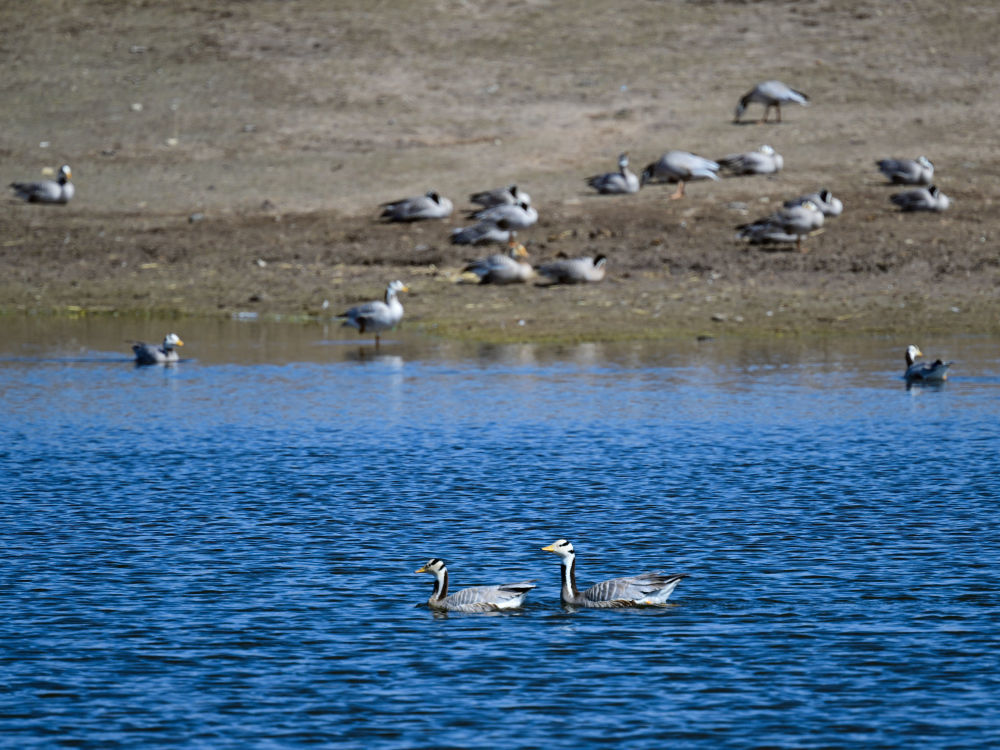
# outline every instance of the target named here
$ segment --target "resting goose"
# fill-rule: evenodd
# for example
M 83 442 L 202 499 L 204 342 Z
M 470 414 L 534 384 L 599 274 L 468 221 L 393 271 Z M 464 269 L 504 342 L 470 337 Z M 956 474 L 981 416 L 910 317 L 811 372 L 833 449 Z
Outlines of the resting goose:
M 426 192 L 426 194 L 381 204 L 383 210 L 380 217 L 388 221 L 401 222 L 408 222 L 421 220 L 446 218 L 452 213 L 453 205 L 449 199 L 433 191 Z
M 629 194 L 638 192 L 640 188 L 640 181 L 636 174 L 628 169 L 629 159 L 627 152 L 620 155 L 618 161 L 619 171 L 591 176 L 586 179 L 587 184 L 602 194 Z
M 920 156 L 916 159 L 884 159 L 876 162 L 880 172 L 893 184 L 929 185 L 932 181 L 934 170 L 934 166 L 931 161 L 924 156 Z
M 183 346 L 183 341 L 174 333 L 168 333 L 160 346 L 143 342 L 134 342 L 132 347 L 137 365 L 148 365 L 175 362 L 179 361 L 179 354 L 174 347 Z
M 735 111 L 734 123 L 739 123 L 742 115 L 750 103 L 764 104 L 765 110 L 759 123 L 766 123 L 771 107 L 775 108 L 777 113 L 777 122 L 781 123 L 781 104 L 796 103 L 808 107 L 809 97 L 805 94 L 795 90 L 780 81 L 770 80 L 758 84 L 740 99 Z
M 592 283 L 601 281 L 605 276 L 607 258 L 601 254 L 591 257 L 584 257 L 569 259 L 562 259 L 541 265 L 537 269 L 538 273 L 554 284 L 565 284 Z
M 824 222 L 824 215 L 815 203 L 807 200 L 800 204 L 789 207 L 783 207 L 776 212 L 755 222 L 738 226 L 739 237 L 753 243 L 795 243 L 798 250 L 802 251 L 802 238 L 820 228 Z
M 516 204 L 503 204 L 470 212 L 468 217 L 483 221 L 491 222 L 508 229 L 525 229 L 535 224 L 538 219 L 538 213 L 535 208 L 522 201 Z
M 672 150 L 667 152 L 656 162 L 649 164 L 642 172 L 641 181 L 643 185 L 652 180 L 660 180 L 679 183 L 676 190 L 669 199 L 678 199 L 683 197 L 685 182 L 703 179 L 719 180 L 717 173 L 721 167 L 718 163 L 686 151 Z
M 841 200 L 834 197 L 830 191 L 826 189 L 821 190 L 787 201 L 783 204 L 785 208 L 790 208 L 801 205 L 806 202 L 809 201 L 816 205 L 823 214 L 827 217 L 835 217 L 840 215 L 843 210 L 843 204 Z
M 906 350 L 905 357 L 907 368 L 904 374 L 905 379 L 909 382 L 919 381 L 928 382 L 941 382 L 947 380 L 948 370 L 953 362 L 945 362 L 938 358 L 932 363 L 916 362 L 917 358 L 923 356 L 919 348 L 914 345 L 909 345 Z
M 360 334 L 375 333 L 375 347 L 379 348 L 381 332 L 395 327 L 402 319 L 404 310 L 397 297 L 397 293 L 410 291 L 401 281 L 395 280 L 388 285 L 385 294 L 384 301 L 372 301 L 353 307 L 335 317 L 345 319 L 343 325 L 357 328 Z
M 505 584 L 470 587 L 448 595 L 448 572 L 445 563 L 437 558 L 433 558 L 414 572 L 416 573 L 428 573 L 435 576 L 434 588 L 427 605 L 436 610 L 472 613 L 478 613 L 519 608 L 523 603 L 525 596 L 537 586 L 531 581 Z
M 531 199 L 529 194 L 519 189 L 515 183 L 507 187 L 473 193 L 469 198 L 470 202 L 475 203 L 485 208 L 491 208 L 498 205 L 513 205 L 519 203 L 525 203 L 530 205 Z
M 477 275 L 481 284 L 506 284 L 527 282 L 534 274 L 534 270 L 530 264 L 524 260 L 528 255 L 524 245 L 517 242 L 513 232 L 508 244 L 508 249 L 506 253 L 498 253 L 471 262 L 463 268 L 463 272 L 471 272 Z
M 783 157 L 779 154 L 769 145 L 765 144 L 755 151 L 728 155 L 718 160 L 721 169 L 725 170 L 734 175 L 760 175 L 778 173 L 783 167 Z
M 950 205 L 950 199 L 933 184 L 925 188 L 917 188 L 893 194 L 889 199 L 904 212 L 923 211 L 933 211 L 938 212 L 946 210 Z
M 555 553 L 561 557 L 561 600 L 566 605 L 588 608 L 618 608 L 642 606 L 663 606 L 674 589 L 687 574 L 663 575 L 655 571 L 634 576 L 610 579 L 599 583 L 582 592 L 576 587 L 575 552 L 572 544 L 563 538 L 541 550 Z
M 71 181 L 72 174 L 69 165 L 64 165 L 59 169 L 57 180 L 44 180 L 32 182 L 14 182 L 9 185 L 18 197 L 28 202 L 32 202 L 56 204 L 66 204 L 71 200 L 75 192 L 75 188 Z M 49 167 L 47 173 L 51 173 Z
M 492 221 L 480 221 L 472 226 L 455 228 L 451 231 L 450 240 L 452 244 L 465 245 L 500 244 L 508 242 L 514 234 L 505 224 L 500 225 Z

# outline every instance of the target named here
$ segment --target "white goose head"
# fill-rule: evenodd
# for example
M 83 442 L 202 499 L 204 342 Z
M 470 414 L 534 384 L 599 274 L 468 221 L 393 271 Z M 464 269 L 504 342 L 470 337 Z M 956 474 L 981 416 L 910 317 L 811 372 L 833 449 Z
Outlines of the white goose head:
M 543 551 L 548 551 L 557 554 L 562 558 L 564 562 L 568 562 L 575 557 L 575 552 L 572 544 L 564 539 L 559 539 L 554 543 L 542 548 Z
M 415 573 L 428 573 L 439 577 L 447 571 L 445 563 L 441 559 L 433 558 L 415 571 Z
M 386 300 L 387 302 L 399 292 L 408 292 L 409 288 L 400 280 L 394 280 L 387 286 L 386 293 Z
M 71 169 L 69 165 L 64 164 L 60 169 L 58 173 L 58 181 L 60 184 L 64 184 L 70 181 L 72 177 Z
M 915 345 L 910 344 L 907 348 L 905 353 L 906 363 L 908 367 L 913 365 L 917 357 L 923 356 L 921 350 Z
M 183 346 L 183 342 L 176 333 L 168 333 L 163 340 L 163 348 L 168 351 L 172 350 L 175 346 Z

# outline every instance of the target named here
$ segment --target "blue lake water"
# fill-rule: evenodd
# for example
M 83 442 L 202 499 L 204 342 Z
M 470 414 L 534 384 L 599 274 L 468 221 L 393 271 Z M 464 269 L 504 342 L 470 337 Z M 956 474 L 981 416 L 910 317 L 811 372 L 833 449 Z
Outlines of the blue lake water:
M 0 744 L 11 747 L 589 747 L 988 747 L 1000 745 L 1000 341 L 980 337 L 917 342 L 927 354 L 959 360 L 944 387 L 907 389 L 901 380 L 903 340 L 860 340 L 469 347 L 398 338 L 376 355 L 335 328 L 186 322 L 184 361 L 173 367 L 136 368 L 128 362 L 125 322 L 9 324 L 0 352 L 0 449 L 2 573 Z M 575 543 L 581 584 L 652 569 L 688 573 L 664 609 L 569 612 L 559 605 L 559 559 L 539 549 L 562 536 Z M 539 582 L 522 611 L 492 615 L 435 615 L 425 605 L 433 579 L 412 572 L 435 555 L 449 563 L 452 587 L 532 579 Z M 139 335 L 160 338 L 167 328 L 151 322 Z

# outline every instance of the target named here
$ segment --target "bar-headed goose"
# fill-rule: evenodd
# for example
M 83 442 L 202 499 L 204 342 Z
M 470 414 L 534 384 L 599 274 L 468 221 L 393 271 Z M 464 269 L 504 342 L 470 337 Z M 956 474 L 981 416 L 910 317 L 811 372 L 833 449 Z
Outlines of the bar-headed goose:
M 499 224 L 495 222 L 485 220 L 469 226 L 456 228 L 451 230 L 450 240 L 452 244 L 467 245 L 500 244 L 508 242 L 514 233 L 505 223 Z
M 841 200 L 833 196 L 829 190 L 825 189 L 801 196 L 797 198 L 784 202 L 784 207 L 789 208 L 801 205 L 806 202 L 810 201 L 815 204 L 826 217 L 835 217 L 840 215 L 843 211 L 843 204 Z
M 667 152 L 657 161 L 648 165 L 642 172 L 641 181 L 643 185 L 653 180 L 659 180 L 678 183 L 677 189 L 669 198 L 678 199 L 684 197 L 684 187 L 686 182 L 704 179 L 719 180 L 718 173 L 720 167 L 718 163 L 686 151 L 672 150 Z
M 519 188 L 515 183 L 506 187 L 474 193 L 469 198 L 470 202 L 475 203 L 484 208 L 491 208 L 498 205 L 513 205 L 519 203 L 526 203 L 530 205 L 531 201 L 530 195 Z
M 560 259 L 542 265 L 537 268 L 538 273 L 546 278 L 553 284 L 571 284 L 600 282 L 605 277 L 607 257 L 601 254 L 592 257 L 584 256 L 585 257 Z
M 478 613 L 519 608 L 523 603 L 525 596 L 537 585 L 529 581 L 496 585 L 486 585 L 467 588 L 448 595 L 448 572 L 445 563 L 437 558 L 433 558 L 414 572 L 416 573 L 428 573 L 435 576 L 434 588 L 428 602 L 430 608 L 437 610 L 472 613 Z
M 950 205 L 950 199 L 934 185 L 923 188 L 917 188 L 893 194 L 889 199 L 904 212 L 923 211 L 933 211 L 938 212 L 946 210 Z
M 934 170 L 934 164 L 925 156 L 920 156 L 916 159 L 884 159 L 876 162 L 880 171 L 888 180 L 892 184 L 929 185 L 932 181 Z
M 728 155 L 718 160 L 721 169 L 735 175 L 760 175 L 778 173 L 783 167 L 783 157 L 774 150 L 770 145 L 764 144 L 754 151 Z
M 525 229 L 535 224 L 538 219 L 538 213 L 535 208 L 524 202 L 514 204 L 504 204 L 469 212 L 469 217 L 481 221 L 489 221 L 509 229 Z
M 577 588 L 576 579 L 575 552 L 572 544 L 563 538 L 541 550 L 555 553 L 561 557 L 561 600 L 566 605 L 588 608 L 615 608 L 664 605 L 676 586 L 687 574 L 664 575 L 658 572 L 651 572 L 633 576 L 610 579 L 596 584 L 582 592 Z
M 909 382 L 941 382 L 946 380 L 948 376 L 948 371 L 953 362 L 944 362 L 940 358 L 931 363 L 923 362 L 916 362 L 917 358 L 923 356 L 921 350 L 916 346 L 911 344 L 907 348 L 905 353 L 906 369 L 903 377 Z
M 400 292 L 406 292 L 410 289 L 400 281 L 396 280 L 388 285 L 385 294 L 384 301 L 372 301 L 353 307 L 337 316 L 344 319 L 343 326 L 350 326 L 358 329 L 360 334 L 375 333 L 375 347 L 378 348 L 380 343 L 380 332 L 394 328 L 401 321 L 404 312 L 403 307 L 396 296 Z
M 620 155 L 618 161 L 619 171 L 595 175 L 586 179 L 587 184 L 602 194 L 629 194 L 638 192 L 640 188 L 640 181 L 636 174 L 628 169 L 629 165 L 629 157 L 627 152 Z
M 800 204 L 789 207 L 783 207 L 774 213 L 751 223 L 738 226 L 739 237 L 753 243 L 795 243 L 797 249 L 802 250 L 802 238 L 822 227 L 825 217 L 816 204 L 807 200 Z
M 430 191 L 426 194 L 381 204 L 382 211 L 380 218 L 393 222 L 409 222 L 421 220 L 446 218 L 452 213 L 453 205 L 449 199 L 434 191 Z
M 179 361 L 179 354 L 174 347 L 183 346 L 183 342 L 176 333 L 168 333 L 160 345 L 150 344 L 143 342 L 134 342 L 132 348 L 137 365 L 149 365 L 175 362 Z
M 51 179 L 31 182 L 14 182 L 9 185 L 18 197 L 28 202 L 32 202 L 56 204 L 66 204 L 71 200 L 75 192 L 75 188 L 71 181 L 72 173 L 69 165 L 62 165 L 55 180 Z M 50 175 L 52 168 L 47 168 Z
M 498 253 L 471 262 L 463 268 L 463 273 L 468 272 L 476 274 L 481 284 L 507 284 L 528 282 L 534 275 L 534 268 L 524 259 L 529 257 L 524 245 L 518 242 L 511 231 L 511 237 L 508 243 L 508 249 L 506 253 Z
M 764 105 L 764 113 L 759 123 L 766 123 L 771 107 L 775 108 L 777 113 L 777 122 L 781 123 L 781 104 L 796 103 L 807 107 L 810 99 L 806 94 L 795 90 L 780 81 L 774 80 L 769 80 L 756 85 L 740 99 L 735 111 L 734 122 L 739 123 L 742 115 L 750 103 L 758 103 Z

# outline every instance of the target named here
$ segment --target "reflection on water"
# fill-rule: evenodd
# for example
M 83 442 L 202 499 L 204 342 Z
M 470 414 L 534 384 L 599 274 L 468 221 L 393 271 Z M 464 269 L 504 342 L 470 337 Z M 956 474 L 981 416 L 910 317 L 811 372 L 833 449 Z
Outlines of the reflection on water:
M 994 706 L 1000 687 L 997 474 L 1000 368 L 995 339 L 961 338 L 918 342 L 958 362 L 944 387 L 905 387 L 902 342 L 883 339 L 621 343 L 565 347 L 456 345 L 394 333 L 377 352 L 332 326 L 248 322 L 7 319 L 0 340 L 0 469 L 5 495 L 0 537 L 4 550 L 0 733 L 11 746 L 211 746 L 462 747 L 611 745 L 643 748 L 761 746 L 988 747 L 1000 732 Z M 562 536 L 574 541 L 580 585 L 650 569 L 688 574 L 662 611 L 566 611 L 559 602 L 559 561 L 538 548 Z M 536 578 L 524 610 L 494 616 L 436 615 L 425 606 L 430 583 L 411 571 L 432 556 L 448 561 L 453 588 Z M 172 367 L 134 367 L 127 339 L 159 340 L 170 329 L 185 339 L 185 359 Z

